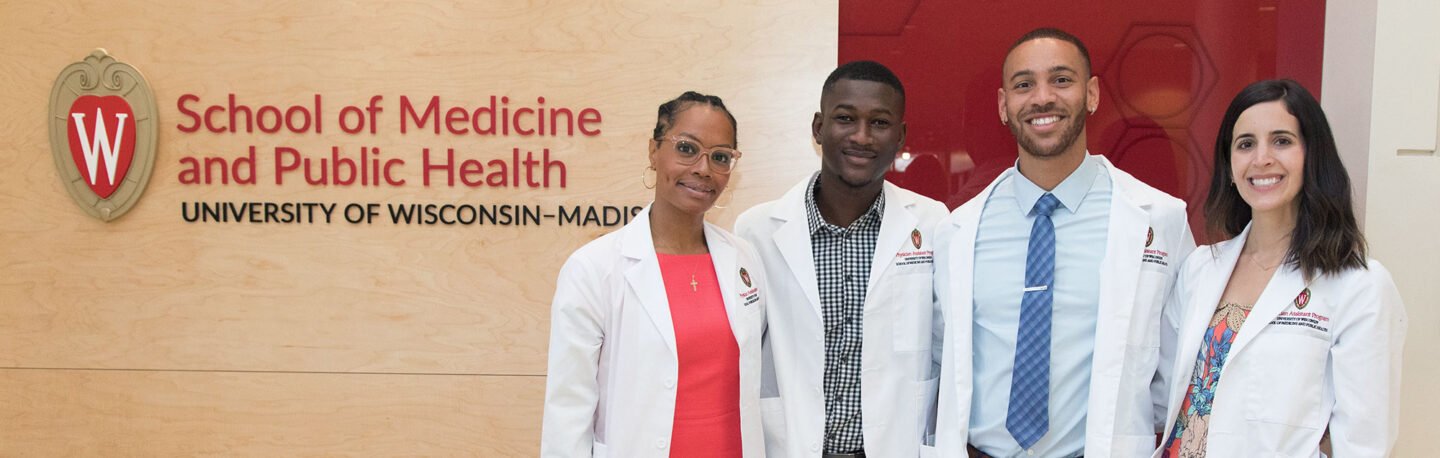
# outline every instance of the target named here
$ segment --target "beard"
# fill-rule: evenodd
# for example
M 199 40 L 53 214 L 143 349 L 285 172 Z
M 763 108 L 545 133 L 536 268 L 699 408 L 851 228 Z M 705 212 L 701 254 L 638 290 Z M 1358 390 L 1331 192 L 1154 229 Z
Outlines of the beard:
M 1024 122 L 1014 122 L 1009 124 L 1009 129 L 1023 150 L 1034 156 L 1042 158 L 1049 158 L 1058 156 L 1070 148 L 1083 131 L 1088 115 L 1087 111 L 1081 108 L 1076 115 L 1068 118 L 1066 127 L 1061 131 L 1058 141 L 1052 146 L 1048 148 L 1044 147 L 1033 137 L 1025 134 L 1022 129 Z M 1021 119 L 1018 115 L 1011 119 Z

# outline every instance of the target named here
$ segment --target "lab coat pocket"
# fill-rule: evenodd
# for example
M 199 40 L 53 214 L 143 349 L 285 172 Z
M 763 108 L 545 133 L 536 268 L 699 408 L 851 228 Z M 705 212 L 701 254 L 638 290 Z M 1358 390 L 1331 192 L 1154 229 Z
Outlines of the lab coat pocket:
M 731 329 L 743 353 L 749 351 L 748 346 L 752 344 L 758 346 L 761 340 L 765 317 L 763 308 L 759 306 L 747 306 L 742 308 L 737 312 L 739 316 L 732 320 L 732 326 L 738 326 L 744 329 Z
M 597 441 L 592 442 L 592 458 L 604 458 L 608 456 L 607 447 L 603 444 Z
M 1250 402 L 1244 409 L 1248 420 L 1314 429 L 1323 428 L 1328 421 L 1328 415 L 1322 415 L 1323 391 L 1327 379 L 1326 372 L 1329 349 L 1329 341 L 1306 332 L 1286 332 L 1267 327 L 1248 345 L 1245 366 L 1249 371 Z M 1225 382 L 1222 375 L 1222 387 Z
M 893 346 L 895 351 L 918 351 L 931 349 L 931 325 L 934 306 L 929 273 L 901 276 L 890 288 L 889 294 L 884 296 L 888 301 L 887 307 L 894 311 Z
M 1159 347 L 1160 344 L 1159 327 L 1162 324 L 1166 294 L 1170 289 L 1171 285 L 1169 271 L 1159 270 L 1152 271 L 1147 269 L 1142 271 L 1137 287 L 1135 305 L 1131 320 L 1135 323 L 1130 326 L 1129 344 Z
M 939 376 L 919 382 L 916 398 L 917 405 L 915 411 L 919 414 L 918 423 L 918 430 L 921 434 L 921 455 L 924 456 L 928 444 L 933 457 L 936 431 L 937 397 L 939 380 Z
M 785 456 L 787 444 L 786 438 L 788 435 L 784 413 L 783 398 L 760 398 L 760 407 L 762 419 L 762 428 L 764 432 L 765 448 L 768 456 Z

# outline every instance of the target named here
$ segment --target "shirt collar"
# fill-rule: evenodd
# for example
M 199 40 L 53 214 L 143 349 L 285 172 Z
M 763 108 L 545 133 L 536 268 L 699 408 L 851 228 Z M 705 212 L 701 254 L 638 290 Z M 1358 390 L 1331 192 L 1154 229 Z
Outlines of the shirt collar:
M 844 229 L 824 221 L 818 210 L 818 206 L 815 199 L 815 193 L 820 185 L 820 171 L 813 174 L 805 193 L 805 205 L 807 213 L 807 219 L 809 230 L 812 235 L 821 229 L 828 227 L 833 227 L 839 229 Z M 850 228 L 862 227 L 873 220 L 877 221 L 882 217 L 885 201 L 885 193 L 883 188 L 867 211 L 851 224 Z
M 1055 196 L 1060 201 L 1061 206 L 1073 214 L 1077 211 L 1085 196 L 1089 192 L 1102 168 L 1099 157 L 1087 153 L 1086 157 L 1079 166 L 1049 193 Z M 1029 215 L 1036 202 L 1047 192 L 1018 172 L 1018 168 L 1011 168 L 1014 179 L 1008 180 L 1011 186 L 1011 190 L 1022 213 Z

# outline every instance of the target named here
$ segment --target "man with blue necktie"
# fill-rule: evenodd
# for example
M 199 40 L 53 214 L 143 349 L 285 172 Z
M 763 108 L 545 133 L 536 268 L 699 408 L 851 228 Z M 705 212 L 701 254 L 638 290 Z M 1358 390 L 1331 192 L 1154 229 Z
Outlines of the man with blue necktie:
M 1178 324 L 1164 307 L 1179 265 L 1194 247 L 1183 202 L 1149 186 L 1117 168 L 1102 156 L 1087 153 L 1084 123 L 1099 103 L 1099 84 L 1082 41 L 1065 32 L 1042 27 L 1018 39 L 1005 59 L 998 103 L 1000 121 L 1015 135 L 1019 152 L 1016 164 L 937 226 L 936 288 L 945 324 L 935 449 L 943 456 L 1146 457 L 1155 449 L 1156 433 L 1163 428 L 1164 393 L 1151 391 L 1166 379 L 1159 342 Z

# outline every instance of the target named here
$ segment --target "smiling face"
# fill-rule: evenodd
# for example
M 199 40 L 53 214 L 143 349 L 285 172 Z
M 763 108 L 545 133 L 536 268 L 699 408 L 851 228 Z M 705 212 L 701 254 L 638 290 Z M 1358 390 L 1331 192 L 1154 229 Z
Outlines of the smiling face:
M 714 203 L 728 183 L 729 175 L 715 173 L 710 160 L 698 160 L 689 166 L 682 163 L 682 154 L 676 150 L 678 144 L 669 137 L 688 140 L 708 148 L 724 147 L 733 148 L 736 142 L 735 131 L 724 111 L 706 104 L 692 103 L 675 114 L 674 121 L 661 140 L 650 140 L 649 160 L 656 171 L 655 206 L 666 206 L 688 215 L 703 215 Z
M 1256 217 L 1266 214 L 1277 214 L 1293 222 L 1298 210 L 1298 195 L 1302 187 L 1305 151 L 1297 118 L 1289 113 L 1283 101 L 1277 100 L 1257 104 L 1243 111 L 1237 119 L 1230 145 L 1231 177 L 1241 197 L 1250 207 Z
M 887 84 L 862 80 L 840 79 L 822 94 L 822 112 L 816 113 L 812 125 L 812 135 L 822 151 L 821 183 L 841 183 L 854 189 L 882 185 L 884 174 L 903 145 L 905 137 L 904 102 L 899 92 Z
M 1006 122 L 1017 141 L 1021 154 L 1042 158 L 1060 157 L 1069 154 L 1085 154 L 1084 130 L 1087 114 L 1096 108 L 1098 101 L 1098 80 L 1090 74 L 1083 57 L 1076 45 L 1053 38 L 1038 38 L 1021 44 L 1014 48 L 1005 60 L 1003 71 L 1004 82 L 998 93 L 999 110 L 1002 122 Z

